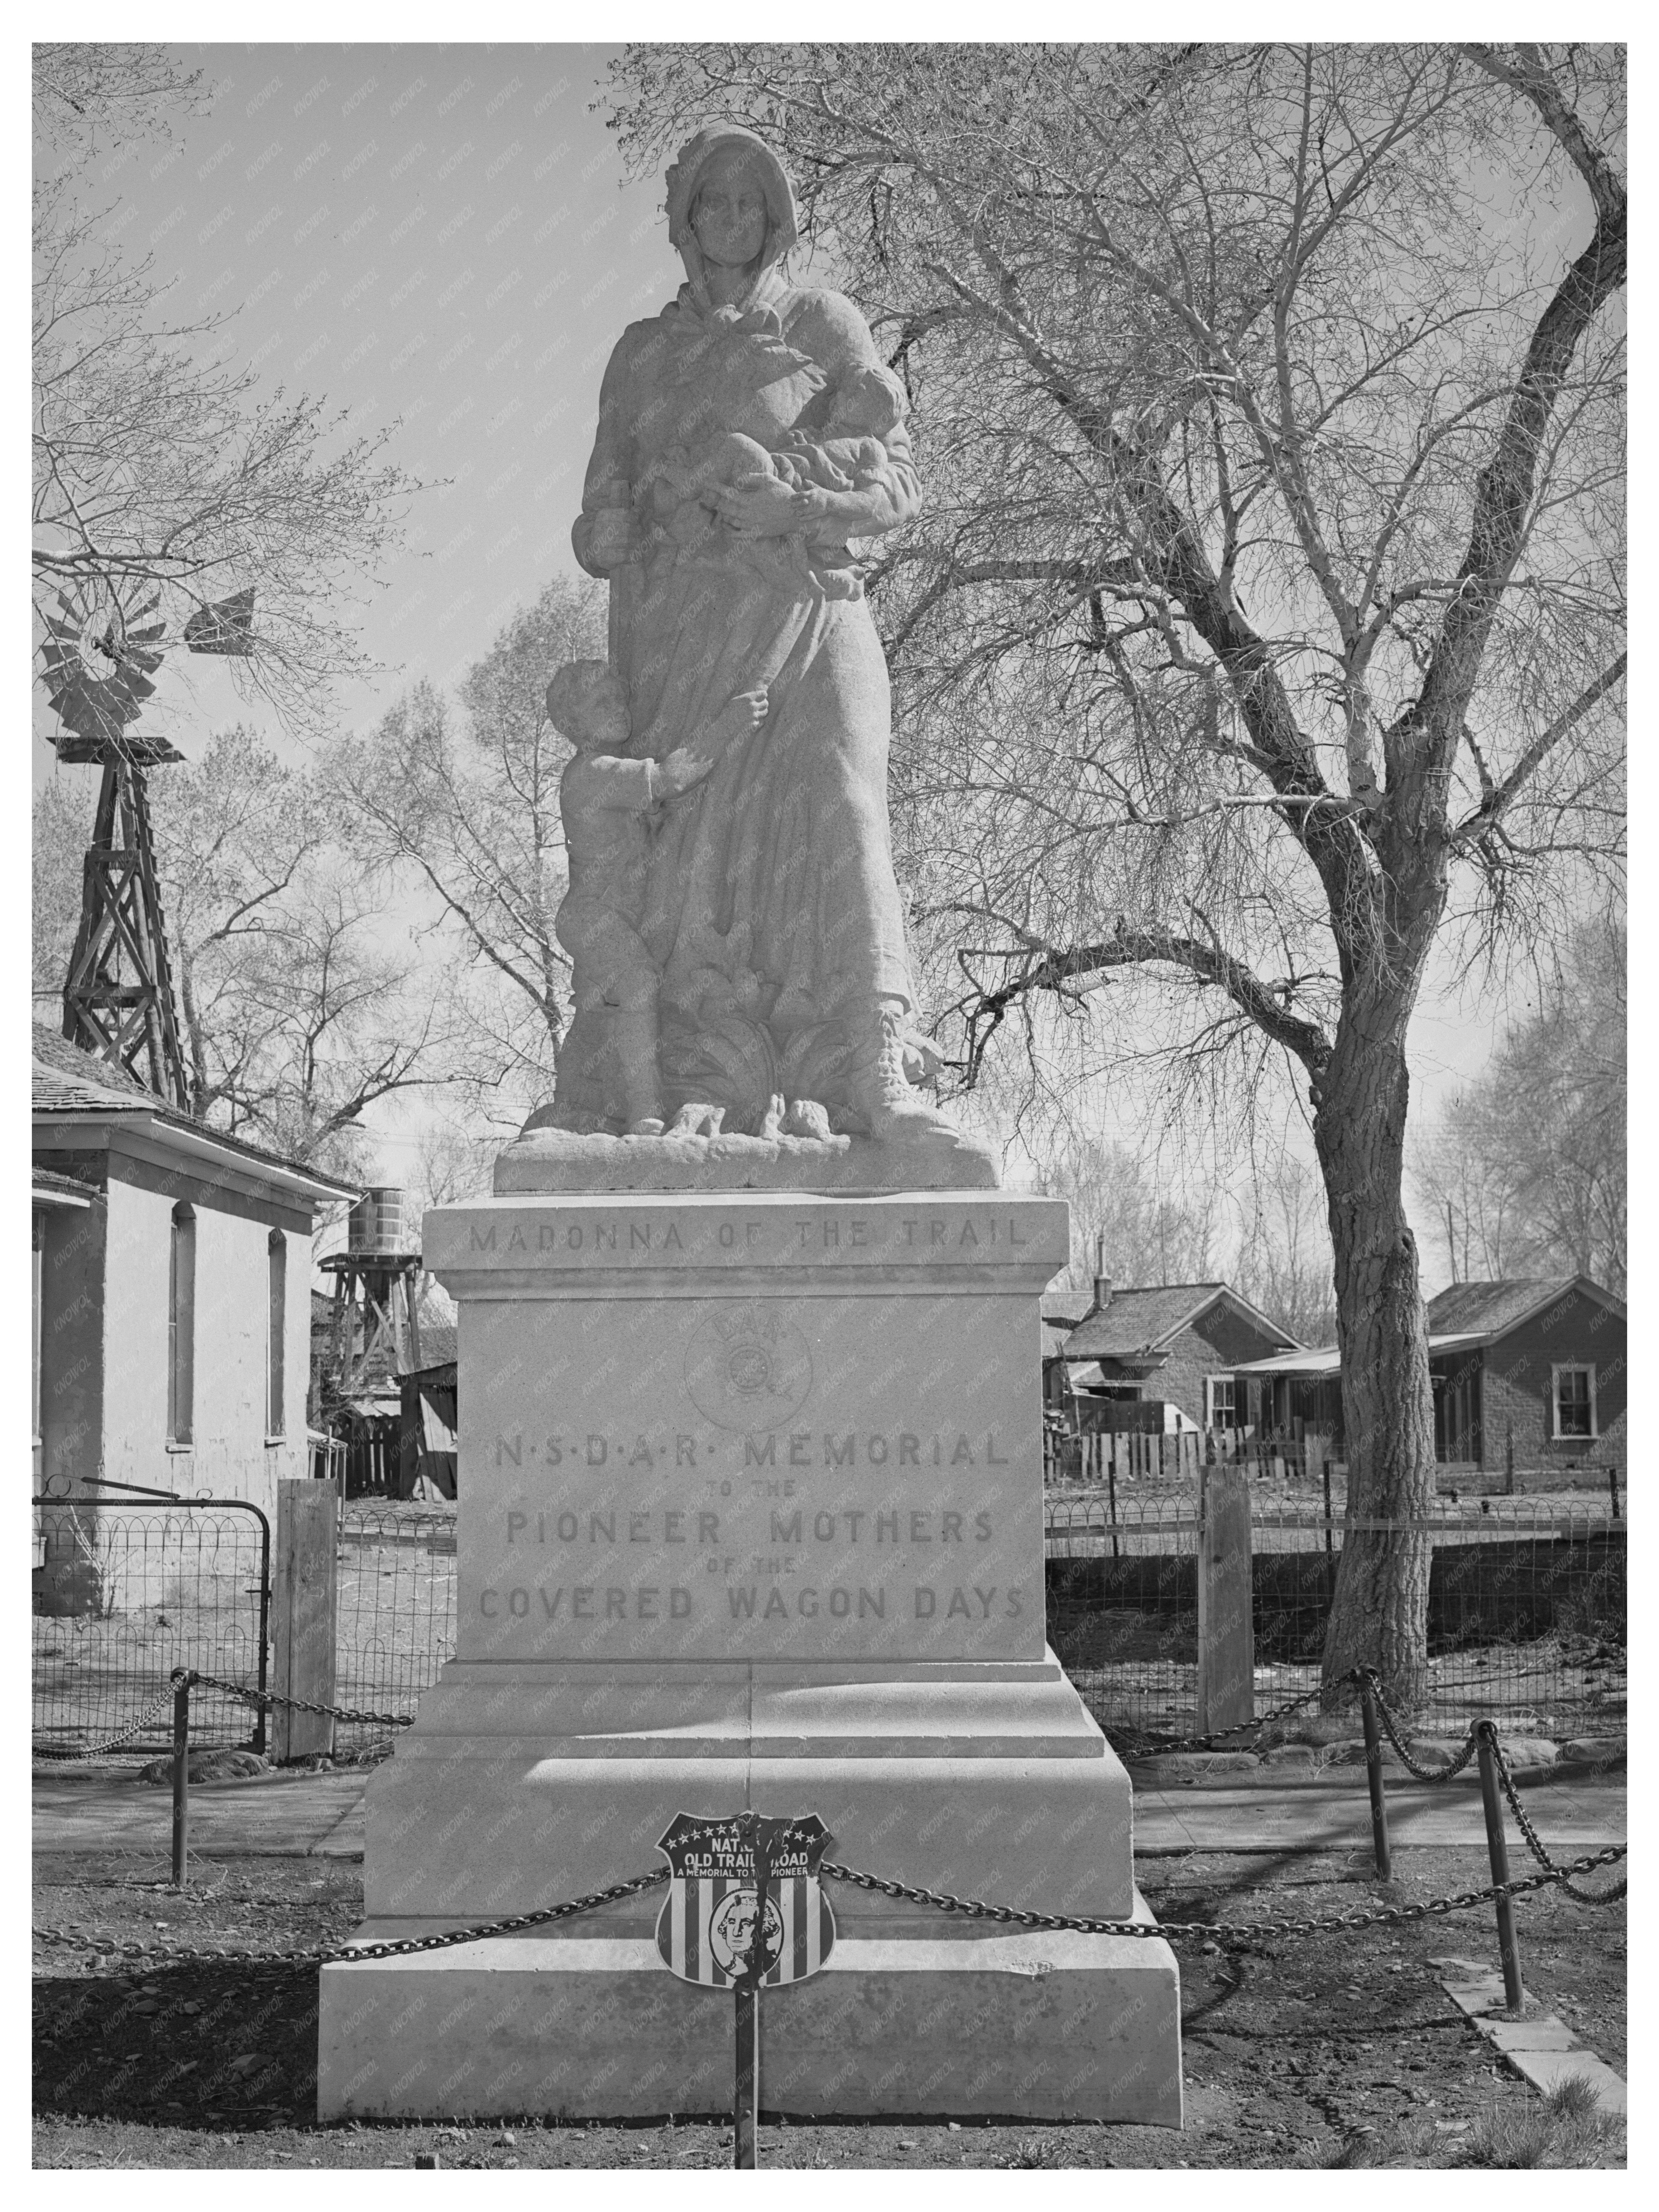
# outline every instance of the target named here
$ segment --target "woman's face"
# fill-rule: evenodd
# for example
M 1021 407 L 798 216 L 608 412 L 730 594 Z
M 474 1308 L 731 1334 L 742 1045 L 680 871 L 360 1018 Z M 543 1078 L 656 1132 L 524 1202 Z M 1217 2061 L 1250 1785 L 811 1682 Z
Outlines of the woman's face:
M 765 197 L 751 159 L 738 149 L 718 153 L 709 163 L 698 186 L 691 213 L 691 226 L 706 263 L 726 268 L 743 268 L 757 260 L 765 245 L 767 218 Z

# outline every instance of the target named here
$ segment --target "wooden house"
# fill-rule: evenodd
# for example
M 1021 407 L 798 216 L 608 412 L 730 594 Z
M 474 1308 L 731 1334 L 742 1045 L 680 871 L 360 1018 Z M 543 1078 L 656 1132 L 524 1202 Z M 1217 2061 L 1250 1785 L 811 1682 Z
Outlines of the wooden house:
M 1086 1308 L 1064 1332 L 1063 1297 L 1043 1304 L 1045 1340 L 1052 1332 L 1060 1346 L 1046 1361 L 1045 1396 L 1057 1407 L 1069 1391 L 1083 1426 L 1144 1428 L 1155 1407 L 1170 1408 L 1154 1425 L 1231 1429 L 1249 1425 L 1252 1418 L 1235 1384 L 1240 1365 L 1296 1346 L 1291 1334 L 1223 1282 L 1116 1288 L 1104 1275 L 1097 1275 Z
M 1626 1459 L 1626 1308 L 1623 1302 L 1585 1275 L 1463 1283 L 1443 1290 L 1426 1304 L 1437 1457 L 1444 1465 L 1490 1474 L 1569 1472 L 1624 1465 Z M 1295 1419 L 1329 1432 L 1339 1456 L 1344 1449 L 1340 1361 L 1334 1347 L 1255 1360 L 1239 1369 L 1238 1387 L 1260 1392 L 1274 1425 L 1285 1431 Z

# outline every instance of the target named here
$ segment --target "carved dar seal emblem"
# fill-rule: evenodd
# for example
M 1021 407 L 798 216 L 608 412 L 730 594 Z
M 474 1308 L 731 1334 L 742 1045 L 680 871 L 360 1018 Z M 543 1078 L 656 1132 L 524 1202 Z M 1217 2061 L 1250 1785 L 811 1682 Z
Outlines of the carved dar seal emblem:
M 781 1425 L 799 1412 L 811 1391 L 813 1375 L 810 1348 L 801 1331 L 780 1311 L 753 1301 L 720 1307 L 708 1313 L 693 1334 L 685 1353 L 684 1378 L 689 1395 L 701 1413 L 718 1425 L 737 1431 L 767 1431 Z

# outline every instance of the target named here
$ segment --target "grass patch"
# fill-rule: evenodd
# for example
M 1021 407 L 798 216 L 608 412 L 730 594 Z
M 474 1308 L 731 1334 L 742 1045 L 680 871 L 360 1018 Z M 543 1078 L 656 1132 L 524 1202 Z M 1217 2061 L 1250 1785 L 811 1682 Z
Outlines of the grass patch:
M 1579 2170 L 1623 2166 L 1626 2160 L 1626 2130 L 1623 2119 L 1601 2111 L 1598 2092 L 1590 2080 L 1574 2075 L 1542 2096 L 1494 2106 L 1464 2129 L 1448 2131 L 1427 2118 L 1410 2118 L 1352 2135 L 1326 2163 L 1330 2169 L 1400 2168 L 1532 2169 Z

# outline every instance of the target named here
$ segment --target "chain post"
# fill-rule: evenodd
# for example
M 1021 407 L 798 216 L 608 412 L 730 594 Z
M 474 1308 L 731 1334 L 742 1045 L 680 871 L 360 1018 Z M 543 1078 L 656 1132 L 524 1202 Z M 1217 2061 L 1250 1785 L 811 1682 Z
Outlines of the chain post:
M 182 1669 L 173 1679 L 173 1751 L 172 1835 L 172 1877 L 173 1888 L 181 1890 L 186 1886 L 189 1814 L 189 1710 L 191 1675 Z
M 1510 1879 L 1498 1769 L 1498 1759 L 1497 1725 L 1491 1719 L 1484 1719 L 1477 1723 L 1480 1775 L 1493 1887 L 1507 1886 Z M 1518 2013 L 1524 2001 L 1512 1902 L 1509 1895 L 1499 1895 L 1494 1902 L 1507 2008 Z
M 1391 1881 L 1391 1856 L 1384 1787 L 1382 1749 L 1376 1706 L 1376 1679 L 1374 1670 L 1367 1667 L 1358 1670 L 1368 1788 L 1370 1797 L 1375 1867 L 1378 1880 Z

